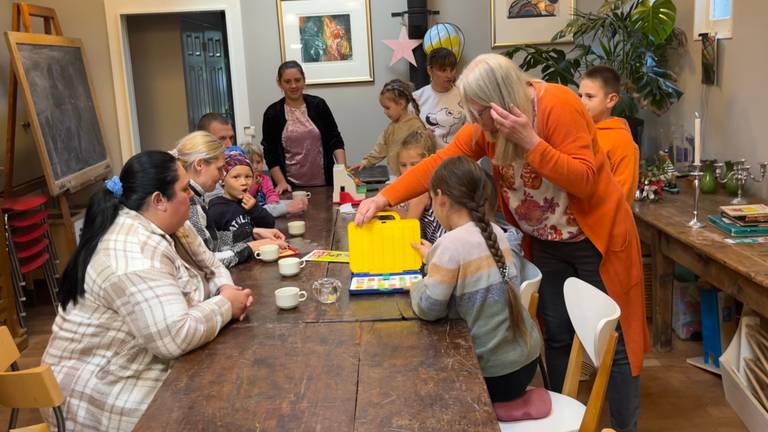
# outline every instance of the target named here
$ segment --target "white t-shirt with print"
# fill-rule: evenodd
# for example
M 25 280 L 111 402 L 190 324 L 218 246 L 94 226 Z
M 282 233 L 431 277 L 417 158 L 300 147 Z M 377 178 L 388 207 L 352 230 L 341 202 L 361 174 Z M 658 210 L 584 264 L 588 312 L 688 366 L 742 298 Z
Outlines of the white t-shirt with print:
M 466 118 L 464 107 L 461 103 L 459 93 L 457 88 L 453 87 L 448 92 L 442 93 L 436 92 L 431 85 L 427 85 L 413 93 L 414 98 L 419 105 L 420 109 L 420 117 L 424 123 L 435 135 L 439 149 L 444 147 L 451 142 L 456 132 L 462 127 L 465 122 Z

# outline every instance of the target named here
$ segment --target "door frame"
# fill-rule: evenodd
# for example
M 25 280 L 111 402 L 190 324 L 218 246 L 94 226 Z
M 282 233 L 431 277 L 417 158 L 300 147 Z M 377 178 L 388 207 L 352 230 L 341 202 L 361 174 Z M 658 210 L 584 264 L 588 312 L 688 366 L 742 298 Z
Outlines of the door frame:
M 241 9 L 239 0 L 165 0 L 161 3 L 154 0 L 104 0 L 105 11 L 118 125 L 121 153 L 123 163 L 135 154 L 141 151 L 141 147 L 127 28 L 127 16 L 138 14 L 152 14 L 198 12 L 224 12 L 227 37 L 231 84 L 235 121 L 241 131 L 250 124 L 250 110 L 248 97 Z

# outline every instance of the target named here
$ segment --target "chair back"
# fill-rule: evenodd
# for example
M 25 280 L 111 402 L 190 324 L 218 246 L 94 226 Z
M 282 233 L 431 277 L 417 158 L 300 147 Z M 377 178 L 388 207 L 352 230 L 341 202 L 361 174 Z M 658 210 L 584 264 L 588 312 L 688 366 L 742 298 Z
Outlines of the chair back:
M 564 286 L 564 295 L 567 311 L 575 331 L 585 350 L 597 369 L 600 365 L 607 346 L 610 335 L 614 332 L 621 313 L 618 304 L 606 294 L 588 283 L 572 276 L 566 280 Z
M 21 355 L 7 326 L 0 326 L 0 372 L 7 370 Z
M 530 304 L 532 295 L 538 292 L 542 277 L 542 274 L 538 268 L 531 262 L 525 258 L 521 256 L 520 265 L 520 280 L 522 280 L 520 287 L 520 299 L 523 305 L 528 309 Z
M 0 373 L 0 405 L 11 408 L 44 408 L 55 407 L 64 403 L 64 397 L 59 385 L 49 365 L 45 364 L 37 367 L 18 371 Z

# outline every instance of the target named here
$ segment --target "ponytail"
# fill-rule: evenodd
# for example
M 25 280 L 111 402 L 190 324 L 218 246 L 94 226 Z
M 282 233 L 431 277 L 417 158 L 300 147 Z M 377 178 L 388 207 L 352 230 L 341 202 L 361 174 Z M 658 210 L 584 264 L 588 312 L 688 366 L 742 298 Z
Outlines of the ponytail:
M 85 279 L 87 267 L 101 240 L 115 221 L 122 206 L 140 213 L 150 195 L 157 191 L 170 200 L 175 196 L 175 184 L 178 180 L 178 172 L 176 158 L 167 152 L 157 151 L 145 151 L 137 154 L 129 159 L 122 169 L 120 174 L 107 181 L 103 187 L 91 196 L 86 212 L 80 242 L 63 272 L 60 293 L 61 309 L 65 310 L 70 302 L 76 305 L 79 298 L 85 295 Z

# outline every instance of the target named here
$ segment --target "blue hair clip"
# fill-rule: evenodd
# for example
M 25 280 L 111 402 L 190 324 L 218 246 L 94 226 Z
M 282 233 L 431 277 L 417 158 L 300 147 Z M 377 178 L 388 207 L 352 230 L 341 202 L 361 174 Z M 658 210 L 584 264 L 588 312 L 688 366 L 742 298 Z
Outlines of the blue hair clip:
M 246 151 L 242 148 L 236 145 L 233 145 L 225 149 L 225 154 L 235 153 L 239 153 L 243 155 L 247 155 Z
M 105 185 L 108 190 L 114 195 L 114 197 L 118 199 L 122 197 L 123 193 L 123 189 L 121 181 L 118 175 L 113 177 L 105 181 Z

